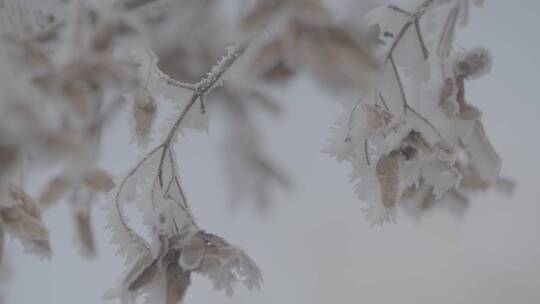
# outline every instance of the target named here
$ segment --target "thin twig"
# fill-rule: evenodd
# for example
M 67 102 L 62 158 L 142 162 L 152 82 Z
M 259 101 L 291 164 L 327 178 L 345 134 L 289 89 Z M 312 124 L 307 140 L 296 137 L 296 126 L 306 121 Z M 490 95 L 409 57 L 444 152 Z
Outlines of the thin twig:
M 403 111 L 405 115 L 407 113 L 407 109 L 409 106 L 406 97 L 403 85 L 398 71 L 394 60 L 392 56 L 390 58 L 390 62 L 395 75 L 396 80 L 398 84 L 402 98 L 403 104 Z
M 414 17 L 412 16 L 414 15 L 409 12 L 403 9 L 402 9 L 395 5 L 389 5 L 388 8 L 403 14 L 409 17 Z
M 120 205 L 120 195 L 126 183 L 148 159 L 158 151 L 162 150 L 158 170 L 157 176 L 161 189 L 163 186 L 163 166 L 165 157 L 168 153 L 171 160 L 171 166 L 173 166 L 173 172 L 170 183 L 165 192 L 165 196 L 176 202 L 169 194 L 171 185 L 176 185 L 180 194 L 186 205 L 184 206 L 181 202 L 177 202 L 190 220 L 192 225 L 197 227 L 192 215 L 188 208 L 187 202 L 174 167 L 175 166 L 172 147 L 173 140 L 177 133 L 181 124 L 193 106 L 198 100 L 202 100 L 203 96 L 213 89 L 217 83 L 234 62 L 244 53 L 247 47 L 246 43 L 230 48 L 226 56 L 223 57 L 202 80 L 195 84 L 189 84 L 173 80 L 167 76 L 160 75 L 160 79 L 165 81 L 169 84 L 192 90 L 193 94 L 188 102 L 184 107 L 174 124 L 171 128 L 165 140 L 146 155 L 127 175 L 121 182 L 115 197 L 116 208 L 122 224 L 127 233 L 134 238 L 134 241 L 142 243 L 145 248 L 150 249 L 144 244 L 144 239 L 131 228 L 127 224 Z
M 387 6 L 388 8 L 406 15 L 412 19 L 405 23 L 394 40 L 387 54 L 385 59 L 385 63 L 390 60 L 392 56 L 395 49 L 410 27 L 414 22 L 416 29 L 425 59 L 427 59 L 428 53 L 423 39 L 420 30 L 419 21 L 433 2 L 433 0 L 427 0 L 418 8 L 416 12 L 412 14 L 394 5 Z
M 425 60 L 427 60 L 429 56 L 429 52 L 425 44 L 423 37 L 421 33 L 421 27 L 420 29 L 419 19 L 418 19 L 414 22 L 417 35 L 419 41 L 421 46 L 423 55 Z
M 385 109 L 390 112 L 390 110 L 381 92 L 379 92 L 378 95 Z

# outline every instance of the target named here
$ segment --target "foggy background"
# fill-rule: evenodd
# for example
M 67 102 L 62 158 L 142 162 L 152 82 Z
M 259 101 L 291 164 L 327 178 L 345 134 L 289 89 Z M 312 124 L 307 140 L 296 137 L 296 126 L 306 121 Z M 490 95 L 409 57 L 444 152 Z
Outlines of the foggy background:
M 326 145 L 338 106 L 332 102 L 333 96 L 321 91 L 310 80 L 298 79 L 285 89 L 282 98 L 286 101 L 284 115 L 276 119 L 264 119 L 267 152 L 288 172 L 295 186 L 291 192 L 278 194 L 269 212 L 261 215 L 248 201 L 235 210 L 228 209 L 223 170 L 218 153 L 222 129 L 219 119 L 213 119 L 209 135 L 189 131 L 176 147 L 186 194 L 201 226 L 244 248 L 263 270 L 264 282 L 261 291 L 249 292 L 239 285 L 231 299 L 222 292 L 213 292 L 210 281 L 195 274 L 184 303 L 314 303 L 540 303 L 540 152 L 539 57 L 540 1 L 487 0 L 483 9 L 473 9 L 468 27 L 458 32 L 456 47 L 485 46 L 491 50 L 495 58 L 492 73 L 468 84 L 467 101 L 483 110 L 483 120 L 487 133 L 503 161 L 502 173 L 518 181 L 515 193 L 511 198 L 493 192 L 477 195 L 462 219 L 441 210 L 431 211 L 418 220 L 400 210 L 397 224 L 387 224 L 382 227 L 369 227 L 361 210 L 365 205 L 354 197 L 348 178 L 350 168 L 319 152 Z M 47 261 L 25 254 L 16 240 L 8 240 L 7 254 L 12 277 L 0 283 L 6 304 L 103 303 L 102 293 L 115 285 L 124 269 L 123 258 L 116 256 L 101 208 L 93 208 L 93 225 L 100 230 L 97 234 L 98 259 L 90 261 L 81 258 L 74 243 L 71 211 L 64 202 L 44 213 L 44 220 L 51 233 L 52 260 Z M 136 161 L 135 145 L 130 145 L 126 119 L 121 118 L 103 143 L 105 148 L 101 165 L 116 174 L 124 174 Z

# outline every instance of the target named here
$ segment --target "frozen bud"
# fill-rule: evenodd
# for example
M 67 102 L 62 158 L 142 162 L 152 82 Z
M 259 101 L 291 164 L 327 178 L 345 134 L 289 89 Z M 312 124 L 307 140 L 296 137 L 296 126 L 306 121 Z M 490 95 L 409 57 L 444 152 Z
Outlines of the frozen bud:
M 464 52 L 456 56 L 454 63 L 454 72 L 457 76 L 461 76 L 474 79 L 482 76 L 486 74 L 490 71 L 492 63 L 492 56 L 488 50 L 484 48 L 475 48 Z

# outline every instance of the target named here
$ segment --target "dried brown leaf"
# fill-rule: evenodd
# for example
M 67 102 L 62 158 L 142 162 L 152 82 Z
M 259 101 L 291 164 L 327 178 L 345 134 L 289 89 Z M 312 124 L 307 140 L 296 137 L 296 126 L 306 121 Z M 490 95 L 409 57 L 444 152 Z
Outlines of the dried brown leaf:
M 112 176 L 107 173 L 107 172 L 100 169 L 92 169 L 85 172 L 83 176 L 84 184 L 89 188 L 96 191 L 107 192 L 116 186 L 115 185 Z
M 374 80 L 380 71 L 381 65 L 372 52 L 367 43 L 346 29 L 336 26 L 307 24 L 307 23 L 297 21 L 291 23 L 290 27 L 291 37 L 291 41 L 297 53 L 296 59 L 310 69 L 314 76 L 321 82 L 329 87 L 346 90 L 356 90 L 368 88 L 373 85 Z

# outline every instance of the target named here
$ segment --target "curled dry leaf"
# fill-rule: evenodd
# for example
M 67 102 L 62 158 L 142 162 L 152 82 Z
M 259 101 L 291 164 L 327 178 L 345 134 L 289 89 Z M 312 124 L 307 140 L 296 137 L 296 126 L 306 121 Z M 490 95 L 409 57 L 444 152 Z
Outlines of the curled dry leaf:
M 388 155 L 381 158 L 378 162 L 376 166 L 376 171 L 379 182 L 382 202 L 384 207 L 388 209 L 392 208 L 395 204 L 397 200 L 399 191 L 399 167 L 400 151 L 394 150 Z
M 108 192 L 115 187 L 115 184 L 112 177 L 106 172 L 102 170 L 98 169 L 92 169 L 87 171 L 83 175 L 83 180 L 85 185 L 92 190 L 104 192 Z

